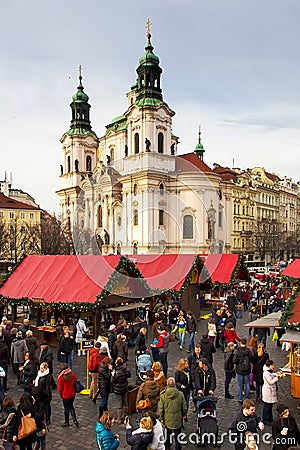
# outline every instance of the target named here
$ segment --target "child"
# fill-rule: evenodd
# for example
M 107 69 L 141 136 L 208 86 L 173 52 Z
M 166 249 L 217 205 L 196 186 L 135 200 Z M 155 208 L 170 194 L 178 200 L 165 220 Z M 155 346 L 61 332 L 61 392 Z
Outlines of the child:
M 208 333 L 209 341 L 213 344 L 214 344 L 215 338 L 217 334 L 216 323 L 214 318 L 213 318 L 209 320 L 208 325 Z

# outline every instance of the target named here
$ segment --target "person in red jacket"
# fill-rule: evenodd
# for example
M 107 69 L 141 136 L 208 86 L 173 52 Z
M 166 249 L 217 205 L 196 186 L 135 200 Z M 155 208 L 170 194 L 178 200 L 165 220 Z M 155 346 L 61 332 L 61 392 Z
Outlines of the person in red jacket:
M 90 391 L 89 398 L 92 399 L 96 396 L 97 391 L 98 387 L 98 376 L 101 359 L 100 354 L 101 343 L 100 342 L 96 342 L 93 348 L 90 350 L 88 364 L 88 368 L 91 378 Z
M 236 341 L 240 341 L 241 339 L 239 338 L 233 325 L 232 322 L 228 322 L 225 329 L 224 334 L 225 341 L 227 347 L 230 341 L 231 342 L 236 343 Z
M 75 382 L 78 378 L 75 372 L 71 370 L 67 364 L 63 363 L 60 366 L 60 371 L 58 375 L 58 391 L 63 402 L 64 409 L 65 421 L 62 425 L 64 427 L 69 427 L 69 417 L 70 413 L 76 427 L 79 427 L 79 424 L 77 420 L 75 411 L 74 406 L 74 401 L 76 393 L 75 386 Z

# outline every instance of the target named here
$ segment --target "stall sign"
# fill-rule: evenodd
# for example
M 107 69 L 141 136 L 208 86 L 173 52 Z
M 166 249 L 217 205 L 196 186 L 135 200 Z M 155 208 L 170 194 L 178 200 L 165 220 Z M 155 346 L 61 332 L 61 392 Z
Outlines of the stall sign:
M 83 340 L 82 343 L 82 348 L 83 350 L 88 349 L 90 349 L 94 347 L 94 340 L 92 339 L 90 340 Z

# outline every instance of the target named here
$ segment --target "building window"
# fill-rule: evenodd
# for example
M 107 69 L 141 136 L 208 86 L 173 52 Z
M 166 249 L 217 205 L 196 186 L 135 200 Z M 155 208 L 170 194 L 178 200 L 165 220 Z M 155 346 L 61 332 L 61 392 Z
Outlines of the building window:
M 101 228 L 103 227 L 103 215 L 102 206 L 100 205 L 99 204 L 97 217 L 98 219 L 98 227 Z
M 163 153 L 163 147 L 164 141 L 164 137 L 162 132 L 159 132 L 158 135 L 158 153 Z
M 162 182 L 159 186 L 160 195 L 164 195 L 164 186 Z
M 0 218 L 2 219 L 4 216 L 3 211 L 0 211 Z
M 162 226 L 164 225 L 164 212 L 163 210 L 159 210 L 159 225 Z
M 133 192 L 136 197 L 137 194 L 137 184 L 134 184 L 134 187 Z
M 122 218 L 119 214 L 118 216 L 117 219 L 117 224 L 120 228 L 122 224 Z
M 222 210 L 220 210 L 219 213 L 218 217 L 219 227 L 222 227 L 222 218 L 223 214 L 222 216 Z
M 183 219 L 183 239 L 193 239 L 193 219 L 192 215 L 185 215 Z
M 9 215 L 10 219 L 14 219 L 14 212 L 10 212 Z
M 133 225 L 136 226 L 138 225 L 138 210 L 134 209 L 136 210 L 133 210 Z
M 25 212 L 21 212 L 20 214 L 20 218 L 23 219 L 25 219 L 26 215 L 25 216 Z
M 34 213 L 30 213 L 30 220 L 33 220 L 34 218 Z
M 138 250 L 137 243 L 134 243 L 133 248 L 133 254 L 137 254 Z
M 71 159 L 69 155 L 67 158 L 67 172 L 70 173 L 71 169 Z
M 134 153 L 137 154 L 139 153 L 139 134 L 137 133 L 135 133 L 134 138 Z
M 91 172 L 92 170 L 92 160 L 90 155 L 89 154 L 86 158 L 86 170 L 87 172 Z

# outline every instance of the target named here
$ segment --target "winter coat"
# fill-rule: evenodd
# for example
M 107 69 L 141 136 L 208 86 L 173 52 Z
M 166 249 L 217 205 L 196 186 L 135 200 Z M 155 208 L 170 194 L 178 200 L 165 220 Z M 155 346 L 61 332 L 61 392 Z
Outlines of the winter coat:
M 286 450 L 292 446 L 295 447 L 300 444 L 300 435 L 298 426 L 295 420 L 291 415 L 287 418 L 282 418 L 284 419 L 279 418 L 273 422 L 272 429 L 272 436 L 274 440 L 273 450 Z M 288 428 L 288 432 L 287 435 L 282 435 L 281 432 L 284 427 Z M 294 439 L 294 442 L 291 440 Z
M 167 384 L 167 380 L 163 371 L 153 371 L 154 373 L 154 381 L 155 381 L 159 384 L 160 390 L 161 393 L 165 388 Z
M 12 341 L 11 350 L 11 359 L 12 363 L 17 364 L 24 364 L 25 358 L 24 360 L 24 355 L 27 350 L 26 344 L 24 339 L 16 339 Z
M 4 366 L 4 368 L 8 366 L 10 363 L 10 356 L 7 345 L 2 341 L 0 341 L 0 366 Z
M 195 352 L 191 353 L 188 355 L 188 359 L 191 377 L 191 378 L 194 383 L 195 377 L 195 373 L 197 369 L 199 366 L 199 360 L 204 357 L 207 357 L 201 349 L 200 355 L 198 358 Z
M 76 374 L 70 369 L 66 369 L 58 375 L 58 384 L 57 384 L 59 395 L 60 393 L 61 398 L 67 400 L 75 397 L 76 393 L 75 386 L 75 380 L 77 380 L 78 379 Z M 69 379 L 68 373 L 69 374 L 72 373 L 72 377 Z
M 208 362 L 211 366 L 213 363 L 213 353 L 217 352 L 216 351 L 216 349 L 213 343 L 208 340 L 210 339 L 206 338 L 203 338 L 200 342 L 201 348 L 202 350 L 206 356 Z
M 114 359 L 118 358 L 116 357 L 120 357 L 122 358 L 124 362 L 126 362 L 128 358 L 128 346 L 127 342 L 122 340 L 121 342 L 116 341 L 114 345 L 113 350 Z
M 274 374 L 267 366 L 264 366 L 263 371 L 263 380 L 264 382 L 262 388 L 262 400 L 266 403 L 272 404 L 277 402 L 277 387 L 278 377 L 275 372 Z
M 38 429 L 44 429 L 45 427 L 43 423 L 43 420 L 38 411 L 37 407 L 33 404 L 28 407 L 25 408 L 23 404 L 20 404 L 16 412 L 16 419 L 14 423 L 14 426 L 13 435 L 16 436 L 18 435 L 18 431 L 21 421 L 22 414 L 21 410 L 23 411 L 24 415 L 32 414 L 31 415 L 31 417 L 34 418 Z M 17 441 L 18 445 L 22 444 L 23 445 L 27 445 L 31 443 L 33 443 L 37 441 L 37 437 L 36 432 L 34 432 L 27 437 L 21 440 Z
M 236 319 L 234 315 L 233 314 L 228 317 L 227 315 L 224 321 L 224 326 L 226 327 L 227 324 L 231 322 L 232 323 L 234 328 L 236 328 Z
M 228 428 L 234 438 L 237 438 L 237 444 L 235 444 L 235 448 L 239 450 L 239 449 L 244 450 L 245 444 L 239 442 L 244 442 L 244 436 L 247 431 L 254 433 L 258 433 L 258 424 L 262 421 L 255 412 L 253 415 L 248 415 L 243 414 L 243 411 L 240 411 L 234 415 L 233 419 Z M 239 423 L 243 423 L 243 427 L 239 426 Z
M 196 321 L 194 317 L 190 318 L 187 318 L 186 321 L 187 322 L 186 329 L 189 333 L 195 333 L 197 330 L 197 325 Z
M 139 389 L 137 394 L 136 403 L 140 400 L 145 400 L 143 399 L 149 398 L 149 399 L 151 403 L 151 408 L 148 408 L 148 410 L 155 411 L 157 410 L 158 400 L 158 399 L 160 395 L 160 389 L 159 385 L 156 381 L 152 380 L 146 380 L 145 382 L 140 385 Z
M 76 335 L 75 342 L 78 343 L 85 339 L 88 329 L 83 319 L 81 318 L 80 318 L 77 323 L 76 326 Z
M 38 386 L 41 390 L 42 391 L 46 393 L 49 398 L 50 402 L 52 399 L 52 391 L 51 387 L 52 383 L 52 376 L 49 372 L 48 374 L 40 376 L 38 380 Z
M 169 351 L 169 344 L 170 338 L 169 334 L 166 330 L 161 333 L 160 334 L 158 338 L 158 344 L 155 345 L 155 347 L 159 349 L 159 353 L 168 353 Z
M 216 324 L 214 323 L 208 323 L 208 336 L 215 337 L 217 334 Z
M 234 370 L 234 364 L 233 362 L 234 352 L 232 349 L 232 347 L 226 347 L 224 351 L 224 370 L 229 372 L 233 372 Z
M 27 347 L 29 353 L 31 357 L 36 357 L 36 352 L 39 346 L 38 345 L 37 339 L 33 336 L 29 337 L 26 337 L 25 339 L 25 343 Z
M 251 367 L 250 363 L 252 360 L 250 349 L 246 347 L 239 347 L 238 349 L 234 351 L 233 363 L 236 364 L 236 373 L 240 375 L 249 375 L 251 371 Z M 248 359 L 249 364 L 245 364 L 246 359 Z
M 53 355 L 52 351 L 48 345 L 44 350 L 41 351 L 39 358 L 39 362 L 40 364 L 43 362 L 47 362 L 50 374 L 51 373 L 53 373 Z
M 176 370 L 175 373 L 175 380 L 177 389 L 178 389 L 184 393 L 188 392 L 193 389 L 192 388 L 191 380 L 189 371 L 186 372 L 185 370 L 183 371 Z
M 140 428 L 139 428 L 135 430 L 131 429 L 126 429 L 126 441 L 128 445 L 131 445 L 131 450 L 147 450 L 148 446 L 151 442 L 153 438 L 153 434 L 152 430 L 147 430 Z
M 3 438 L 9 442 L 13 442 L 14 422 L 15 424 L 16 416 L 16 408 L 9 406 L 7 406 L 3 408 L 3 409 L 0 413 L 0 433 Z M 8 425 L 5 426 L 6 422 L 8 419 L 10 414 L 14 414 L 11 416 L 9 420 Z M 5 433 L 3 437 L 3 435 L 4 431 Z
M 110 331 L 107 336 L 108 338 L 108 346 L 111 353 L 112 351 L 112 350 L 117 338 L 116 332 Z
M 153 437 L 152 441 L 149 445 L 148 448 L 152 450 L 165 450 L 165 446 L 163 441 L 164 433 L 162 426 L 159 420 L 157 419 L 155 424 L 153 428 Z
M 216 387 L 216 377 L 214 369 L 212 367 L 208 367 L 208 370 L 206 371 L 198 367 L 198 368 L 195 373 L 195 389 L 198 393 L 199 390 L 203 391 L 205 397 L 209 395 L 209 391 L 215 391 Z
M 254 381 L 258 383 L 259 385 L 263 385 L 263 368 L 265 364 L 265 363 L 269 358 L 269 354 L 265 351 L 262 356 L 259 357 L 256 352 L 254 356 L 253 363 L 253 367 L 252 372 L 254 377 Z
M 105 450 L 114 450 L 118 448 L 120 444 L 120 440 L 116 439 L 114 433 L 110 430 L 106 429 L 104 425 L 98 421 L 96 423 L 96 442 L 98 446 L 98 449 Z
M 18 327 L 18 331 L 21 331 L 22 333 L 22 338 L 25 339 L 26 337 L 26 332 L 30 330 L 31 331 L 33 331 L 31 325 L 29 324 L 25 326 L 26 325 L 22 324 Z
M 90 373 L 96 373 L 99 371 L 101 360 L 100 356 L 99 349 L 95 348 L 92 348 L 90 351 L 88 363 L 88 369 Z
M 160 420 L 164 423 L 167 428 L 172 429 L 176 429 L 182 427 L 182 418 L 186 416 L 187 412 L 187 407 L 185 399 L 183 393 L 176 388 L 177 387 L 168 386 L 165 391 L 161 393 L 160 399 L 158 405 L 158 409 Z
M 125 364 L 121 364 L 123 365 L 116 366 L 115 372 L 112 378 L 113 390 L 114 394 L 121 395 L 126 393 L 128 389 L 128 380 L 131 376 L 130 370 L 129 370 Z
M 63 335 L 60 339 L 59 344 L 59 349 L 61 353 L 67 355 L 71 353 L 74 348 L 74 338 L 72 334 L 68 337 Z
M 25 362 L 24 367 L 23 365 L 22 375 L 25 386 L 26 387 L 32 387 L 33 385 L 33 383 L 37 375 L 38 369 L 38 368 L 37 364 L 28 360 L 28 362 Z
M 172 333 L 174 333 L 178 330 L 179 335 L 185 333 L 186 331 L 186 324 L 187 326 L 185 319 L 181 318 L 176 322 L 176 324 L 174 328 L 173 327 Z
M 236 341 L 240 341 L 240 339 L 237 334 L 235 329 L 230 329 L 226 328 L 224 332 L 224 336 L 226 344 L 227 346 L 229 342 L 237 343 L 236 342 Z
M 138 353 L 144 353 L 147 349 L 146 343 L 146 339 L 144 334 L 140 332 L 137 337 L 136 339 L 136 343 L 135 352 Z
M 100 363 L 99 372 L 98 384 L 99 392 L 101 397 L 108 397 L 111 392 L 111 380 L 112 376 L 111 371 L 107 365 L 102 362 Z

